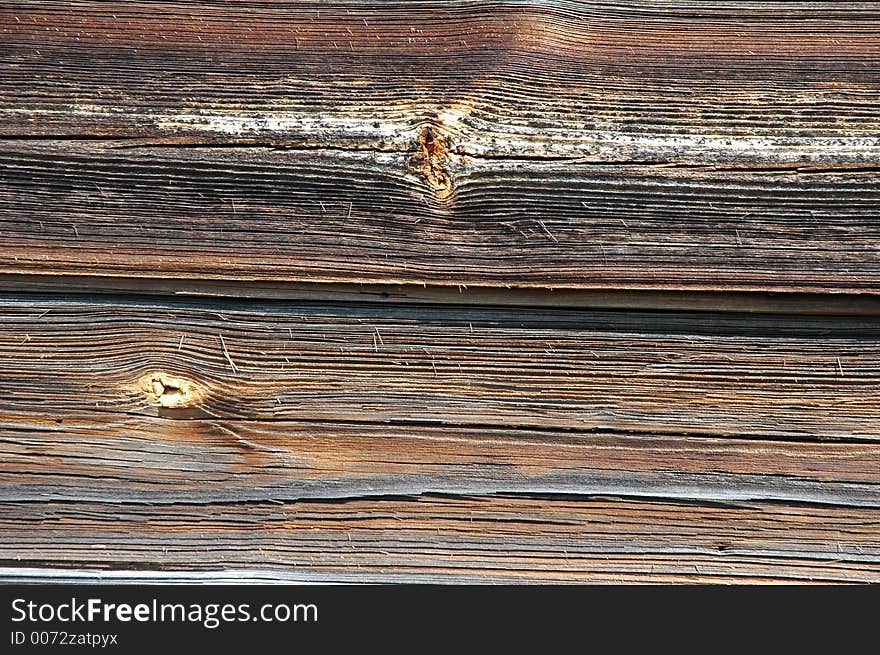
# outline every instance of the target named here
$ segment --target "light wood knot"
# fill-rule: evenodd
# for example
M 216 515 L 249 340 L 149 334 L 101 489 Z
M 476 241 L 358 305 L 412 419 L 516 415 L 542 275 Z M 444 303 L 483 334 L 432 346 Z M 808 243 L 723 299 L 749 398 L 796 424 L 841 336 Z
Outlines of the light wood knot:
M 202 397 L 201 388 L 193 381 L 159 372 L 152 372 L 140 377 L 138 384 L 139 388 L 150 401 L 166 408 L 175 408 L 188 407 L 196 403 Z

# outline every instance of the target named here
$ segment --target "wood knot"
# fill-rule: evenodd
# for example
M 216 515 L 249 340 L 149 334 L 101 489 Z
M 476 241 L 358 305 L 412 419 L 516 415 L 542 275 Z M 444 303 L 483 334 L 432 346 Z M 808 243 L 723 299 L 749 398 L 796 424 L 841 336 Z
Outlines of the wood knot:
M 138 382 L 138 387 L 150 401 L 167 408 L 176 408 L 189 407 L 199 400 L 202 394 L 199 386 L 193 381 L 178 377 L 171 376 L 161 372 L 152 372 L 141 377 Z
M 442 135 L 437 128 L 431 125 L 426 125 L 419 134 L 417 151 L 411 156 L 410 164 L 423 179 L 436 197 L 443 202 L 453 194 L 453 180 L 447 169 L 450 151 L 448 138 Z

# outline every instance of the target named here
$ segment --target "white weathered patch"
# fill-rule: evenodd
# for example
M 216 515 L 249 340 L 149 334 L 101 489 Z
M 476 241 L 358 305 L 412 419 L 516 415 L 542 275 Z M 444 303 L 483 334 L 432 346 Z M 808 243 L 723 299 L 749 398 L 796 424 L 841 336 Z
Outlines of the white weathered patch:
M 710 134 L 697 131 L 645 133 L 619 128 L 612 122 L 579 130 L 569 127 L 533 127 L 513 116 L 504 123 L 484 121 L 475 116 L 466 102 L 437 109 L 435 121 L 444 134 L 452 137 L 452 153 L 474 157 L 520 157 L 625 162 L 655 161 L 712 163 L 741 162 L 770 166 L 830 162 L 839 164 L 880 165 L 880 135 L 867 132 L 842 132 L 830 135 Z M 118 120 L 120 115 L 150 124 L 167 133 L 190 132 L 234 138 L 270 138 L 296 143 L 348 148 L 363 144 L 364 148 L 390 151 L 401 154 L 412 151 L 422 125 L 418 109 L 398 107 L 380 116 L 372 115 L 365 109 L 362 115 L 293 111 L 258 112 L 247 110 L 209 111 L 187 110 L 156 112 L 132 112 L 126 108 L 78 103 L 61 111 L 20 108 L 2 108 L 0 115 L 55 116 L 61 117 L 74 115 L 96 119 Z

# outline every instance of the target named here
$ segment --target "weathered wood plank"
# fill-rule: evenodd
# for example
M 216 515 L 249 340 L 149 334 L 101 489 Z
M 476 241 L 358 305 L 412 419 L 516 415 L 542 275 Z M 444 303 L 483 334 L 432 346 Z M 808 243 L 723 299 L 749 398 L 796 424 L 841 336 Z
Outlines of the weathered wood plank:
M 554 2 L 337 3 L 285 2 L 259 4 L 199 3 L 198 11 L 169 1 L 120 7 L 99 3 L 23 3 L 1 6 L 0 133 L 5 135 L 0 186 L 0 272 L 221 279 L 596 288 L 879 292 L 878 173 L 880 169 L 880 23 L 873 3 L 762 4 L 683 2 Z
M 63 579 L 66 575 L 119 576 L 142 580 L 183 579 L 203 576 L 208 579 L 388 582 L 715 582 L 880 581 L 880 513 L 875 510 L 759 503 L 739 506 L 714 506 L 633 500 L 499 497 L 475 498 L 428 498 L 309 503 L 150 506 L 70 503 L 0 504 L 0 561 L 2 578 Z
M 609 494 L 714 500 L 758 499 L 877 506 L 880 463 L 876 386 L 880 325 L 872 318 L 612 312 L 475 307 L 287 303 L 34 296 L 14 296 L 0 302 L 0 373 L 6 389 L 0 402 L 0 499 L 26 501 L 49 499 L 140 502 L 229 501 L 439 493 L 476 494 L 503 492 Z
M 801 439 L 876 440 L 878 435 L 877 375 L 880 323 L 873 317 L 805 317 L 590 311 L 477 307 L 287 303 L 40 296 L 0 298 L 0 367 L 7 387 L 1 401 L 7 415 L 38 409 L 47 415 L 94 409 L 109 414 L 213 419 L 405 421 L 590 430 L 639 431 L 663 434 Z
M 860 316 L 880 316 L 880 294 L 854 294 L 720 292 L 614 289 L 504 288 L 477 286 L 457 286 L 380 284 L 304 283 L 277 281 L 254 281 L 178 278 L 139 278 L 112 276 L 76 276 L 44 274 L 0 274 L 0 293 L 68 293 L 72 290 L 88 289 L 89 295 L 157 295 L 174 297 L 254 299 L 336 303 L 475 305 L 539 308 L 698 312 L 730 312 L 795 315 Z
M 99 411 L 54 417 L 51 411 L 41 414 L 2 414 L 0 444 L 0 500 L 24 502 L 55 500 L 168 503 L 318 499 L 434 493 L 457 494 L 518 493 L 607 494 L 723 502 L 777 500 L 880 508 L 880 445 L 873 443 L 803 443 L 638 434 L 584 433 L 485 427 L 436 427 L 322 422 L 187 420 L 113 416 Z
M 5 36 L 1 52 L 7 82 L 0 91 L 4 135 L 215 136 L 221 138 L 272 138 L 291 145 L 408 149 L 424 121 L 437 121 L 469 155 L 594 157 L 601 160 L 751 161 L 801 164 L 819 160 L 877 163 L 877 77 L 880 66 L 877 3 L 626 2 L 615 4 L 553 0 L 546 2 L 353 2 L 193 3 L 155 2 L 121 6 L 97 2 L 47 2 L 3 3 L 0 26 Z
M 0 337 L 0 579 L 33 579 L 60 575 L 342 581 L 861 581 L 880 582 L 880 368 L 880 6 L 876 3 L 717 3 L 698 0 L 391 2 L 0 2 L 0 290 Z M 73 286 L 107 295 L 40 295 Z M 123 293 L 190 294 L 175 300 Z
M 0 272 L 234 279 L 612 288 L 617 287 L 877 292 L 880 286 L 880 174 L 875 172 L 749 173 L 642 166 L 605 167 L 579 163 L 490 160 L 468 164 L 455 173 L 459 190 L 453 207 L 428 200 L 405 155 L 231 148 L 120 148 L 105 142 L 5 142 L 0 161 L 0 231 L 5 245 L 0 255 Z

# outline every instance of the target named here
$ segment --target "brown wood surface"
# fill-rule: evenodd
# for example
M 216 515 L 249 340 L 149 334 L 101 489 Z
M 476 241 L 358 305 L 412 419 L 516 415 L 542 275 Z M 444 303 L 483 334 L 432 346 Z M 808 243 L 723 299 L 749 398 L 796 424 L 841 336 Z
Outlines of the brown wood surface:
M 674 434 L 779 438 L 873 440 L 879 437 L 877 386 L 880 328 L 875 318 L 803 317 L 554 310 L 526 311 L 515 308 L 345 305 L 153 300 L 83 300 L 17 296 L 1 300 L 0 352 L 9 389 L 3 399 L 9 410 L 27 410 L 40 401 L 60 411 L 99 410 L 127 416 L 145 414 L 200 419 L 407 421 L 540 427 L 579 430 L 638 430 Z M 185 397 L 152 392 L 153 379 L 183 380 L 191 387 Z
M 49 529 L 40 529 L 34 549 L 15 538 L 6 547 L 23 549 L 14 565 L 32 568 L 66 566 L 133 569 L 159 545 L 181 553 L 149 561 L 163 569 L 264 568 L 263 544 L 276 529 L 251 517 L 252 503 L 278 503 L 333 526 L 326 542 L 351 522 L 350 506 L 363 508 L 365 521 L 378 522 L 401 509 L 401 529 L 444 535 L 428 554 L 419 543 L 374 527 L 381 543 L 364 549 L 356 543 L 351 557 L 316 557 L 297 535 L 309 529 L 295 521 L 279 531 L 279 558 L 270 568 L 302 560 L 290 579 L 355 579 L 363 565 L 362 580 L 380 580 L 384 571 L 379 551 L 406 550 L 406 573 L 391 569 L 389 580 L 611 580 L 768 579 L 879 580 L 873 512 L 880 508 L 880 410 L 875 396 L 880 330 L 874 318 L 815 317 L 475 307 L 105 298 L 15 295 L 0 302 L 0 375 L 6 382 L 0 444 L 0 518 L 18 523 L 15 534 L 27 535 L 34 513 L 73 525 L 59 542 Z M 641 531 L 673 521 L 681 532 L 634 537 L 628 524 L 615 529 L 610 546 L 590 535 L 593 511 L 633 513 Z M 510 532 L 474 525 L 459 546 L 457 523 L 468 506 L 521 526 Z M 770 514 L 755 540 L 736 555 L 702 542 L 723 542 L 730 531 L 747 530 L 764 511 Z M 202 535 L 218 529 L 238 555 L 218 554 L 215 545 L 187 552 L 192 527 Z M 860 536 L 825 542 L 821 536 L 849 517 L 860 517 Z M 198 522 L 157 534 L 152 520 L 166 521 L 169 513 Z M 556 559 L 559 540 L 581 540 L 572 564 Z M 90 565 L 75 551 L 91 538 L 104 554 Z M 228 532 L 223 512 L 250 517 Z M 515 554 L 480 551 L 507 539 Z M 575 513 L 562 526 L 540 510 Z M 466 550 L 457 564 L 439 565 L 457 546 Z M 75 518 L 81 511 L 93 518 L 97 531 Z M 706 516 L 726 506 L 717 527 Z M 843 542 L 856 557 L 838 561 Z M 800 523 L 830 516 L 831 526 Z
M 551 2 L 329 3 L 8 3 L 1 7 L 0 162 L 0 272 L 256 280 L 359 282 L 543 287 L 876 292 L 880 283 L 878 224 L 880 153 L 880 8 L 874 3 L 766 3 L 634 2 L 617 5 L 559 0 Z
M 459 582 L 880 582 L 880 3 L 526 0 L 524 1 L 0 2 L 0 580 Z
M 441 497 L 412 498 L 309 503 L 275 503 L 150 506 L 109 504 L 43 503 L 0 507 L 0 555 L 8 566 L 0 571 L 5 576 L 33 579 L 79 579 L 85 574 L 107 580 L 291 581 L 406 582 L 610 582 L 650 583 L 671 582 L 876 582 L 880 576 L 877 532 L 880 528 L 879 510 L 758 503 L 719 505 L 605 498 Z

